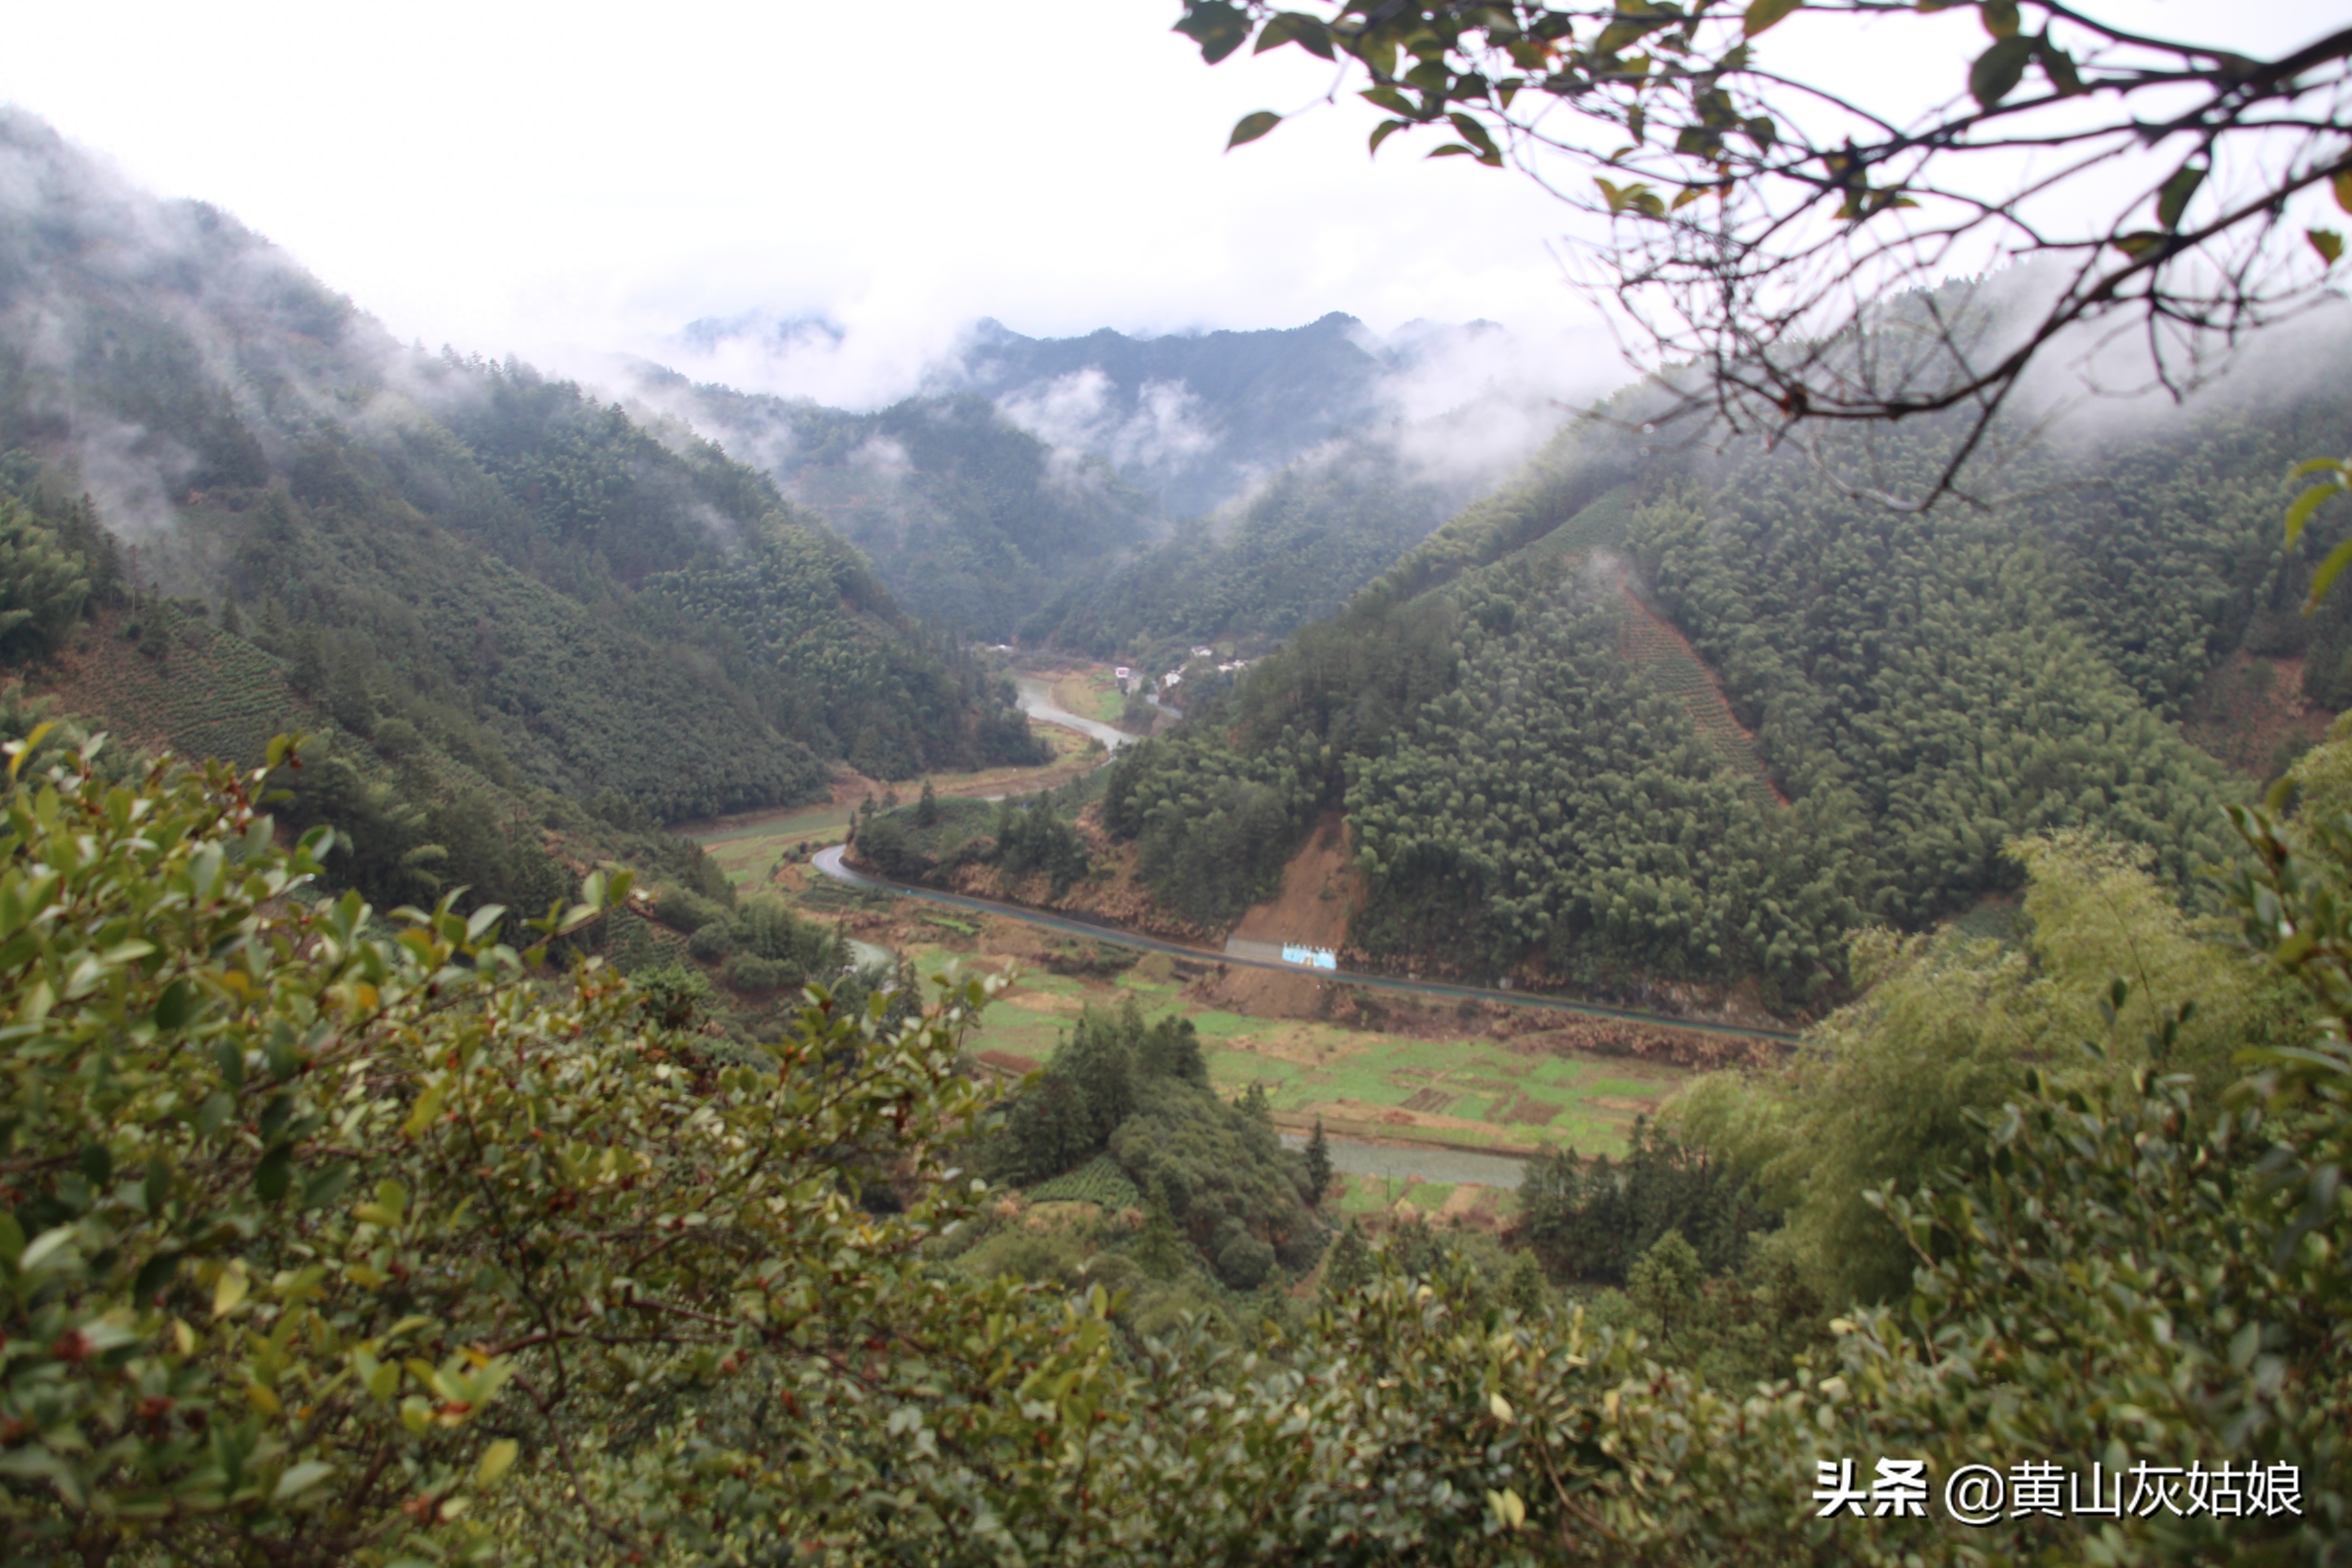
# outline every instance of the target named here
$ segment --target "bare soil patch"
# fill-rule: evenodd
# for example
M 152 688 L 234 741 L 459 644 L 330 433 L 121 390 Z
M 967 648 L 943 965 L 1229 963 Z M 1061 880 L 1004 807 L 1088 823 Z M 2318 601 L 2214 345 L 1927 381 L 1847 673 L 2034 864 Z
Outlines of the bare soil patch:
M 1307 973 L 1221 964 L 1186 988 L 1186 998 L 1208 1006 L 1256 1017 L 1348 1021 L 1345 1016 L 1334 1019 L 1337 988 Z
M 1365 879 L 1356 865 L 1345 816 L 1335 812 L 1325 816 L 1285 868 L 1281 888 L 1274 899 L 1247 910 L 1232 934 L 1239 938 L 1272 942 L 1295 942 L 1336 950 L 1346 944 L 1349 923 L 1367 894 Z
M 1085 1008 L 1085 999 L 1081 997 L 1030 991 L 1017 987 L 1001 995 L 999 1000 L 1002 1004 L 1028 1011 L 1063 1016 L 1077 1016 Z
M 2323 739 L 2333 714 L 2303 695 L 2303 658 L 2257 656 L 2240 650 L 2211 669 L 2184 708 L 2183 736 L 2234 771 L 2261 784 L 2275 778 L 2300 748 Z
M 1306 1066 L 1320 1066 L 1362 1054 L 1370 1047 L 1351 1041 L 1333 1042 L 1328 1035 L 1318 1037 L 1303 1029 L 1277 1028 L 1262 1035 L 1235 1036 L 1229 1043 L 1234 1048 L 1244 1049 L 1255 1056 Z

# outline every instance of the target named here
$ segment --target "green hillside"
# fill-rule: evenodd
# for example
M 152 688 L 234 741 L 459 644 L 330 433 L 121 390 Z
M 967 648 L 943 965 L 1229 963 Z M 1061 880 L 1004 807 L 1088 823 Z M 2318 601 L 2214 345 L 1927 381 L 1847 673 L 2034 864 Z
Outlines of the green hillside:
M 0 197 L 0 479 L 57 529 L 86 492 L 121 549 L 100 572 L 234 620 L 351 743 L 457 758 L 499 786 L 585 803 L 609 795 L 657 822 L 793 802 L 818 795 L 835 760 L 891 776 L 1040 758 L 1004 685 L 902 614 L 863 558 L 782 498 L 770 479 L 678 427 L 642 423 L 525 365 L 413 353 L 235 220 L 199 204 L 158 202 L 121 184 L 26 117 L 0 121 L 0 150 L 22 174 Z M 107 721 L 118 721 L 102 684 L 79 692 Z M 729 614 L 706 618 L 699 605 L 719 593 Z
M 2288 459 L 2342 427 L 2342 400 L 2312 392 L 2200 406 L 2060 446 L 2000 477 L 2011 503 L 1898 513 L 1836 489 L 1798 454 L 1645 448 L 1630 434 L 1640 392 L 1623 396 L 1612 420 L 1567 432 L 1515 481 L 1431 534 L 1331 618 L 1307 626 L 1195 725 L 1122 756 L 1107 794 L 1107 821 L 1141 847 L 1145 879 L 1196 919 L 1228 920 L 1265 894 L 1299 835 L 1325 809 L 1348 810 L 1371 890 L 1351 933 L 1363 959 L 1657 1001 L 1680 985 L 1716 994 L 1752 983 L 1768 1006 L 1805 1011 L 1845 993 L 1845 935 L 1869 921 L 1916 930 L 2017 889 L 2022 873 L 2004 847 L 2024 835 L 2084 826 L 2140 847 L 2173 889 L 2201 898 L 2201 868 L 2225 858 L 2220 805 L 2248 788 L 2184 740 L 2175 721 L 2209 671 L 2237 651 L 2297 657 L 2315 700 L 2344 700 L 2352 626 L 2340 604 L 2308 620 L 2295 614 L 2306 565 L 2274 548 Z M 1882 440 L 1883 461 L 1922 468 L 1946 449 L 1941 427 L 1914 424 Z

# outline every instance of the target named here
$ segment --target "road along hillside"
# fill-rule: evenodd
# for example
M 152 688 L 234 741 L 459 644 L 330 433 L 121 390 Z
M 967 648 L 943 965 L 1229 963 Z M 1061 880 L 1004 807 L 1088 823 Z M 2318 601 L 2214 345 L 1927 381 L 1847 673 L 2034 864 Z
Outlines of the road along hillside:
M 1448 999 L 1488 1002 L 1644 1024 L 1703 1035 L 1794 1044 L 1796 1033 L 1581 1002 L 1536 994 L 1404 979 L 1342 969 L 1322 970 L 1255 956 L 1176 942 L 1117 927 L 1013 904 L 902 883 L 848 867 L 843 861 L 845 846 L 834 846 L 817 854 L 810 863 L 822 874 L 845 882 L 955 908 L 1007 918 L 1061 932 L 1208 963 L 1316 976 L 1325 982 Z

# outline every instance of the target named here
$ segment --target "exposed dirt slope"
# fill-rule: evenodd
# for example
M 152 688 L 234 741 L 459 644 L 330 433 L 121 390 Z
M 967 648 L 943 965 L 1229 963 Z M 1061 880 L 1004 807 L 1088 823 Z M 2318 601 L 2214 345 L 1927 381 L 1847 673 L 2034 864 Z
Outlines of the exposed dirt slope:
M 1334 812 L 1324 817 L 1285 868 L 1282 885 L 1275 899 L 1249 909 L 1232 933 L 1234 938 L 1276 945 L 1292 942 L 1338 951 L 1345 947 L 1349 922 L 1366 897 L 1365 879 L 1353 863 L 1352 846 L 1344 818 Z M 1323 1017 L 1330 1016 L 1333 994 L 1330 984 L 1309 974 L 1234 968 L 1217 979 L 1218 1005 L 1254 1015 L 1297 1017 Z
M 2263 657 L 2239 651 L 2212 669 L 2184 708 L 2183 733 L 2191 742 L 2248 778 L 2265 783 L 2278 774 L 2300 748 L 2323 738 L 2333 715 L 2303 695 L 2303 659 Z
M 1327 815 L 1285 868 L 1281 887 L 1275 899 L 1249 909 L 1233 931 L 1234 937 L 1276 943 L 1297 942 L 1336 950 L 1345 944 L 1349 923 L 1367 894 L 1364 878 L 1354 863 L 1352 844 L 1344 817 L 1335 812 Z

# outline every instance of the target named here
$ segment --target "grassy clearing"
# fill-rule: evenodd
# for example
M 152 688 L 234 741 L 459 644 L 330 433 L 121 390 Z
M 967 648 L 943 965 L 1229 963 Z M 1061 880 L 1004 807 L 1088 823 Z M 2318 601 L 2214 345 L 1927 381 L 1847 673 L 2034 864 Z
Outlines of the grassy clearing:
M 1105 723 L 1116 724 L 1124 712 L 1126 700 L 1108 668 L 1097 667 L 1060 676 L 1055 680 L 1050 691 L 1055 704 L 1069 712 Z

